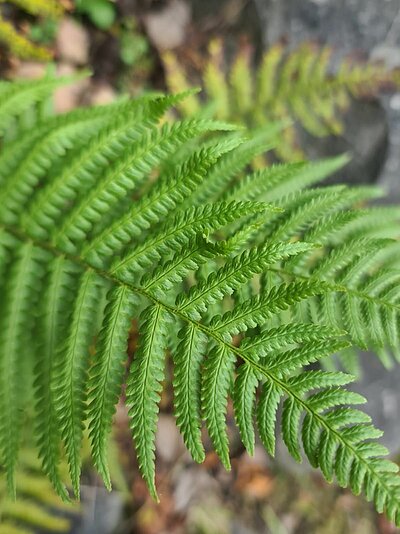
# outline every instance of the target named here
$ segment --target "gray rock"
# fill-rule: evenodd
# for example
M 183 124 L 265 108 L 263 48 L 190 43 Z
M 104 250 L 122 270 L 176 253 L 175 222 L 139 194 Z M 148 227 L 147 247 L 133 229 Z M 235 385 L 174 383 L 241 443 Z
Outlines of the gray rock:
M 353 101 L 343 118 L 344 128 L 344 135 L 315 138 L 303 131 L 300 134 L 301 143 L 305 148 L 305 152 L 310 159 L 317 159 L 345 153 L 349 153 L 351 157 L 349 164 L 335 175 L 331 176 L 326 182 L 330 183 L 339 182 L 351 185 L 372 184 L 377 181 L 385 164 L 389 143 L 389 131 L 386 113 L 382 105 L 376 100 L 370 101 Z
M 328 43 L 334 46 L 342 52 L 350 52 L 356 50 L 369 51 L 374 47 L 387 39 L 398 40 L 399 34 L 397 30 L 400 23 L 399 12 L 400 8 L 398 0 L 261 0 L 254 0 L 262 22 L 264 43 L 269 44 L 278 38 L 285 36 L 294 44 L 310 39 Z
M 189 509 L 187 517 L 187 523 L 186 527 L 188 534 L 197 534 L 201 533 L 206 534 L 231 534 L 231 523 L 230 518 L 231 514 L 228 508 L 224 507 L 221 502 L 212 495 L 210 495 L 201 502 Z
M 71 534 L 112 534 L 123 519 L 123 511 L 124 501 L 120 493 L 114 491 L 110 493 L 104 487 L 86 486 L 82 486 L 82 514 L 79 523 L 72 529 Z
M 185 469 L 177 475 L 177 482 L 174 493 L 175 508 L 178 513 L 181 513 L 190 509 L 198 503 L 211 496 L 214 501 L 218 492 L 218 484 L 214 478 L 199 466 L 193 465 Z
M 231 529 L 230 534 L 257 534 L 257 531 L 251 529 L 243 524 L 236 518 L 234 518 L 231 522 Z
M 185 452 L 185 447 L 180 433 L 176 425 L 175 418 L 172 416 L 161 414 L 159 418 L 156 437 L 156 447 L 157 453 L 165 462 L 170 463 L 174 462 L 179 456 Z
M 89 37 L 87 32 L 84 27 L 79 24 L 72 18 L 65 17 L 62 20 L 58 29 L 56 41 L 57 49 L 57 53 L 61 59 L 74 65 L 83 65 L 87 63 L 89 59 Z
M 385 42 L 379 45 L 372 49 L 371 54 L 371 59 L 384 63 L 389 69 L 398 68 L 400 67 L 400 47 L 391 45 Z
M 355 384 L 353 389 L 365 396 L 369 401 L 364 408 L 367 413 L 371 416 L 373 421 L 376 426 L 384 431 L 384 435 L 381 439 L 382 443 L 387 446 L 392 453 L 396 453 L 400 452 L 400 393 L 399 385 L 400 381 L 400 365 L 395 363 L 393 368 L 389 370 L 385 369 L 374 354 L 366 354 L 362 355 L 362 361 L 363 375 L 361 381 Z

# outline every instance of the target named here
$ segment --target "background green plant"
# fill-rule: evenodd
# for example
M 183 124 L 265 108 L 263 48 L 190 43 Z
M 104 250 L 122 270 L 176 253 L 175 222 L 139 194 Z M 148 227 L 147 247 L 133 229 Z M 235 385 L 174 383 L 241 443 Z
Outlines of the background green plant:
M 22 448 L 17 469 L 16 478 L 19 490 L 18 500 L 11 499 L 7 494 L 3 478 L 0 490 L 0 534 L 29 534 L 44 529 L 47 533 L 70 532 L 73 518 L 80 514 L 80 505 L 76 503 L 64 503 L 55 493 L 50 481 L 43 475 L 40 462 L 34 449 Z M 64 477 L 68 477 L 68 467 L 66 461 L 61 461 L 60 470 Z
M 49 50 L 33 42 L 27 37 L 19 33 L 12 24 L 0 16 L 0 41 L 6 45 L 12 54 L 23 59 L 33 58 L 44 61 L 51 59 L 52 55 Z M 10 0 L 6 2 L 6 0 L 0 0 L 0 9 L 2 4 L 9 3 L 14 5 L 32 15 L 46 19 L 48 24 L 57 19 L 63 14 L 64 10 L 61 2 L 54 0 Z M 41 36 L 36 28 L 31 38 Z
M 75 8 L 78 13 L 83 13 L 88 16 L 92 23 L 101 30 L 106 30 L 110 28 L 114 22 L 116 17 L 116 13 L 115 4 L 108 0 L 75 0 Z
M 250 45 L 240 46 L 231 61 L 227 61 L 224 43 L 220 38 L 210 42 L 207 55 L 201 67 L 197 69 L 198 83 L 204 90 L 204 95 L 193 95 L 178 106 L 183 116 L 203 112 L 220 119 L 243 123 L 252 131 L 272 121 L 281 120 L 288 124 L 282 132 L 282 138 L 275 150 L 277 156 L 284 161 L 297 161 L 305 159 L 297 131 L 298 127 L 304 128 L 311 136 L 322 137 L 332 134 L 338 135 L 343 132 L 343 117 L 350 104 L 351 98 L 378 94 L 383 88 L 398 84 L 398 75 L 379 64 L 353 61 L 349 58 L 344 58 L 335 70 L 331 64 L 332 49 L 328 46 L 322 47 L 306 42 L 292 50 L 279 43 L 272 46 L 265 52 L 258 68 L 254 64 L 254 57 Z M 195 72 L 187 72 L 174 52 L 165 52 L 163 58 L 168 88 L 172 91 L 184 90 L 192 86 Z

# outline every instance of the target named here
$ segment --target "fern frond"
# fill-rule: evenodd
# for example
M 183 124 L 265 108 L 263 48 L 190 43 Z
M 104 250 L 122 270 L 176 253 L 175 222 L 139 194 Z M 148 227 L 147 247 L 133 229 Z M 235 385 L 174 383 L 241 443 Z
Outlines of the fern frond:
M 225 193 L 227 199 L 240 198 L 244 200 L 258 200 L 262 199 L 269 202 L 274 202 L 283 198 L 287 195 L 294 193 L 321 181 L 344 166 L 348 161 L 348 157 L 345 155 L 314 162 L 305 162 L 286 164 L 276 164 L 248 175 L 241 180 L 230 190 Z
M 296 235 L 300 235 L 316 220 L 329 213 L 343 208 L 354 203 L 353 193 L 351 189 L 346 190 L 340 185 L 331 187 L 308 189 L 283 198 L 282 202 L 277 204 L 285 210 L 281 214 L 277 214 L 272 220 L 268 222 L 268 227 L 267 231 L 273 240 L 286 240 Z
M 302 342 L 309 343 L 323 339 L 326 339 L 332 336 L 332 328 L 324 326 L 311 324 L 301 324 L 292 323 L 281 325 L 277 327 L 265 329 L 258 335 L 243 338 L 240 347 L 244 350 L 255 360 L 266 357 L 268 353 L 275 353 L 277 350 L 300 344 Z
M 397 466 L 379 457 L 384 451 L 373 447 L 369 450 L 366 440 L 378 438 L 382 434 L 364 421 L 369 419 L 360 416 L 361 423 L 353 422 L 353 426 L 344 426 L 342 405 L 362 403 L 366 400 L 354 393 L 332 387 L 305 397 L 305 392 L 298 393 L 296 386 L 300 379 L 296 376 L 287 381 L 277 378 L 268 368 L 258 365 L 257 368 L 266 380 L 261 398 L 258 418 L 261 424 L 260 431 L 267 449 L 274 451 L 276 411 L 282 397 L 286 396 L 282 416 L 282 430 L 285 442 L 291 455 L 296 459 L 301 459 L 298 439 L 301 413 L 305 412 L 302 437 L 305 451 L 311 462 L 319 466 L 329 481 L 334 472 L 345 487 L 348 483 L 357 495 L 363 488 L 369 500 L 373 500 L 380 511 L 385 507 L 392 520 L 399 521 L 398 490 Z M 334 378 L 333 382 L 344 383 L 347 378 L 340 376 Z
M 174 97 L 163 97 L 152 100 L 147 98 L 129 104 L 128 110 L 124 105 L 113 116 L 113 120 L 103 128 L 89 144 L 78 151 L 63 169 L 61 173 L 36 196 L 30 208 L 23 218 L 23 226 L 36 236 L 36 238 L 44 239 L 48 237 L 55 224 L 59 223 L 63 216 L 66 200 L 73 203 L 78 195 L 87 192 L 95 183 L 95 176 L 102 174 L 109 167 L 110 162 L 114 162 L 123 156 L 127 151 L 130 144 L 136 141 L 156 123 L 168 107 L 183 96 L 178 95 Z
M 257 74 L 257 88 L 256 95 L 258 107 L 264 107 L 266 103 L 272 99 L 275 94 L 275 85 L 276 75 L 279 64 L 282 60 L 284 52 L 284 47 L 279 44 L 275 44 L 264 54 L 260 68 Z
M 250 62 L 251 58 L 251 52 L 249 47 L 241 49 L 236 57 L 231 70 L 229 80 L 229 84 L 231 88 L 231 100 L 230 104 L 232 108 L 236 110 L 238 116 L 245 114 L 251 110 L 253 97 L 253 92 L 252 75 Z
M 280 311 L 288 308 L 296 302 L 325 292 L 326 288 L 323 284 L 310 282 L 296 282 L 287 285 L 285 284 L 272 288 L 269 292 L 263 293 L 242 302 L 233 310 L 228 311 L 222 316 L 215 316 L 211 324 L 218 333 L 227 333 L 234 335 L 244 332 L 248 329 L 265 324 L 268 318 Z
M 274 139 L 281 128 L 280 124 L 271 124 L 252 139 L 244 143 L 235 150 L 228 153 L 216 164 L 207 177 L 190 198 L 190 202 L 194 204 L 202 204 L 206 202 L 214 201 L 220 197 L 222 193 L 226 190 L 231 181 L 253 161 L 255 157 L 271 149 L 274 145 Z
M 169 85 L 173 94 L 181 91 L 190 89 L 190 85 L 184 73 L 180 69 L 175 57 L 171 52 L 167 51 L 162 56 L 163 63 L 165 68 L 168 72 Z M 200 104 L 198 96 L 195 94 L 190 94 L 187 98 L 178 103 L 177 108 L 185 115 L 193 116 L 200 112 Z
M 391 240 L 377 239 L 355 239 L 344 243 L 334 249 L 319 261 L 294 265 L 292 271 L 289 264 L 286 273 L 289 277 L 299 277 L 303 280 L 309 279 L 323 281 L 336 284 L 337 290 L 320 296 L 318 306 L 318 314 L 327 322 L 348 331 L 352 339 L 353 343 L 363 348 L 374 346 L 380 347 L 391 346 L 396 348 L 398 331 L 397 322 L 400 310 L 397 300 L 397 288 L 398 269 L 382 270 L 379 259 L 381 254 L 395 243 Z
M 211 106 L 219 119 L 226 120 L 229 115 L 230 105 L 229 91 L 225 75 L 222 68 L 223 62 L 223 49 L 222 42 L 217 39 L 210 42 L 209 48 L 210 60 L 205 68 L 204 75 L 204 85 L 211 98 Z
M 202 238 L 198 238 L 192 245 L 188 245 L 184 253 L 179 251 L 175 253 L 174 257 L 166 263 L 163 263 L 150 274 L 144 275 L 141 281 L 141 285 L 150 293 L 156 296 L 164 295 L 168 291 L 176 284 L 180 282 L 192 271 L 194 271 L 207 262 L 211 258 L 221 255 L 222 251 L 221 247 L 217 244 L 213 244 L 206 241 Z
M 238 369 L 234 387 L 233 396 L 235 416 L 240 433 L 242 441 L 247 451 L 250 455 L 254 455 L 255 435 L 253 423 L 255 409 L 257 388 L 260 379 L 258 374 L 251 365 L 244 363 Z
M 263 445 L 271 456 L 275 456 L 275 445 L 276 441 L 275 434 L 275 428 L 278 409 L 281 397 L 279 389 L 271 382 L 265 382 L 262 387 L 259 402 L 256 407 L 258 431 Z
M 358 217 L 354 218 L 351 223 L 344 226 L 338 235 L 338 239 L 343 240 L 348 240 L 359 237 L 387 237 L 398 238 L 398 233 L 397 226 L 400 219 L 400 210 L 398 206 L 374 206 L 358 212 Z
M 255 422 L 265 448 L 274 455 L 276 432 L 282 435 L 290 454 L 298 461 L 301 457 L 301 443 L 310 463 L 357 494 L 361 491 L 400 526 L 398 467 L 382 458 L 387 452 L 375 440 L 380 434 L 365 415 L 351 407 L 365 398 L 344 388 L 354 377 L 330 369 L 331 353 L 347 354 L 349 342 L 400 354 L 398 289 L 400 251 L 393 227 L 387 239 L 384 223 L 375 234 L 372 225 L 378 214 L 392 224 L 398 222 L 398 211 L 364 206 L 378 192 L 372 188 L 307 188 L 341 165 L 345 157 L 320 163 L 273 167 L 245 178 L 241 176 L 260 141 L 243 143 L 239 136 L 215 132 L 230 129 L 230 125 L 195 119 L 159 127 L 160 116 L 182 97 L 147 97 L 134 104 L 120 102 L 101 115 L 96 111 L 40 121 L 37 134 L 30 143 L 17 115 L 27 110 L 23 105 L 16 113 L 17 136 L 3 145 L 27 162 L 16 165 L 7 156 L 0 156 L 0 175 L 5 185 L 0 228 L 0 283 L 2 292 L 0 322 L 0 453 L 11 493 L 15 492 L 14 473 L 23 418 L 33 416 L 38 453 L 44 470 L 60 495 L 67 499 L 59 462 L 65 451 L 74 493 L 79 496 L 83 427 L 88 426 L 94 464 L 110 487 L 106 447 L 114 412 L 124 383 L 139 467 L 153 497 L 157 499 L 155 479 L 155 435 L 166 360 L 171 353 L 173 368 L 174 411 L 184 442 L 196 461 L 203 461 L 202 426 L 204 422 L 216 452 L 228 469 L 230 464 L 226 416 L 230 399 L 244 445 L 251 454 L 254 450 Z M 125 351 L 132 319 L 139 319 L 138 344 L 130 364 Z M 211 193 L 212 203 L 192 203 L 210 175 L 219 183 Z M 286 84 L 301 57 L 297 55 L 287 67 Z M 50 149 L 54 139 L 64 147 L 55 159 Z M 11 98 L 8 85 L 0 87 L 0 100 Z M 31 351 L 26 338 L 37 331 Z M 71 139 L 61 133 L 71 126 Z M 235 197 L 226 189 L 234 185 Z M 34 410 L 28 410 L 32 394 Z M 80 137 L 91 140 L 85 147 Z M 316 370 L 303 369 L 313 363 Z
M 0 93 L 0 133 L 4 135 L 15 119 L 33 106 L 49 98 L 57 88 L 80 78 L 78 75 L 71 77 L 56 78 L 50 77 L 45 77 L 32 83 L 32 81 L 4 82 L 3 90 Z
M 239 181 L 230 188 L 226 190 L 225 195 L 227 199 L 242 198 L 248 200 L 253 200 L 261 198 L 268 194 L 271 198 L 271 190 L 277 184 L 284 182 L 286 187 L 287 183 L 291 176 L 296 177 L 297 182 L 300 171 L 306 165 L 302 163 L 294 163 L 292 164 L 275 164 L 267 168 L 253 172 L 252 174 L 246 175 L 243 179 Z
M 16 139 L 7 142 L 7 150 L 2 152 L 0 156 L 0 184 L 6 184 L 17 168 L 20 176 L 23 172 L 25 158 L 32 160 L 29 171 L 38 174 L 42 173 L 50 168 L 46 160 L 53 155 L 46 152 L 46 143 L 53 143 L 56 152 L 62 152 L 57 147 L 57 143 L 62 145 L 63 140 L 59 137 L 64 127 L 68 132 L 74 125 L 78 128 L 80 124 L 86 124 L 91 136 L 95 132 L 90 130 L 92 121 L 97 127 L 103 126 L 106 121 L 115 120 L 115 115 L 119 113 L 128 113 L 133 106 L 131 102 L 118 102 L 114 104 L 89 108 L 78 109 L 65 114 L 51 117 L 39 118 L 34 130 L 30 128 L 23 128 Z M 84 135 L 86 131 L 82 130 L 83 140 L 78 144 L 79 139 L 75 139 L 74 149 L 85 144 L 86 139 Z
M 2 509 L 2 518 L 0 528 L 1 534 L 22 534 L 36 532 L 40 529 L 50 533 L 67 532 L 80 513 L 80 505 L 76 503 L 65 503 L 56 495 L 50 482 L 43 473 L 34 448 L 30 444 L 32 435 L 29 430 L 23 432 L 23 439 L 24 445 L 20 452 L 16 473 L 16 479 L 19 492 L 17 501 L 11 499 L 7 495 L 3 484 L 0 484 L 0 490 Z M 61 472 L 67 470 L 66 464 L 62 461 Z
M 91 263 L 99 265 L 108 256 L 122 250 L 131 241 L 133 237 L 139 235 L 144 230 L 157 223 L 175 208 L 182 204 L 189 195 L 203 180 L 206 173 L 216 160 L 227 151 L 234 149 L 241 142 L 235 139 L 219 143 L 211 147 L 203 148 L 195 152 L 176 169 L 165 176 L 161 176 L 149 195 L 136 202 L 125 215 L 107 227 L 85 246 L 82 253 Z
M 41 182 L 41 186 L 51 167 L 60 161 L 67 152 L 78 146 L 85 146 L 86 141 L 98 130 L 107 115 L 107 109 L 104 117 L 99 117 L 97 111 L 92 119 L 90 114 L 73 113 L 63 116 L 51 128 L 47 128 L 47 134 L 42 135 L 29 151 L 21 154 L 21 146 L 18 142 L 18 156 L 24 158 L 18 168 L 13 170 L 13 174 L 8 174 L 8 179 L 3 180 L 0 196 L 1 207 L 0 220 L 5 223 L 14 225 L 17 221 L 17 213 L 24 207 L 31 196 L 33 191 Z M 112 106 L 111 111 L 117 111 Z M 82 116 L 82 120 L 78 119 Z
M 22 499 L 18 501 L 12 501 L 6 502 L 3 508 L 3 513 L 5 517 L 14 519 L 19 522 L 25 522 L 34 527 L 41 528 L 45 528 L 47 531 L 60 532 L 66 531 L 70 526 L 70 522 L 66 518 L 58 517 L 49 514 L 44 509 L 25 499 Z M 7 522 L 6 525 L 7 530 L 5 531 L 9 534 L 16 532 L 16 534 L 23 534 L 27 533 L 32 534 L 32 530 L 20 529 L 12 531 L 15 525 Z
M 268 368 L 279 376 L 280 375 L 308 365 L 331 355 L 345 348 L 349 345 L 348 342 L 335 339 L 309 343 L 305 342 L 299 347 L 293 349 L 281 351 L 273 354 L 268 354 L 264 357 L 264 361 L 271 360 L 268 363 Z

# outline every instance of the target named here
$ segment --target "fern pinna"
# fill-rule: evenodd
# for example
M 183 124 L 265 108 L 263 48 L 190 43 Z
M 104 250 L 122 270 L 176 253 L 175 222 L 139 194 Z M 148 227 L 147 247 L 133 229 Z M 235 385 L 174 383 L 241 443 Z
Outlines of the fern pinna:
M 22 423 L 33 416 L 37 450 L 44 470 L 63 499 L 69 496 L 57 466 L 64 450 L 75 495 L 79 495 L 82 437 L 87 426 L 94 464 L 108 486 L 107 443 L 122 385 L 126 385 L 126 398 L 139 465 L 152 495 L 156 499 L 154 442 L 166 356 L 172 354 L 174 399 L 177 425 L 193 458 L 200 463 L 205 455 L 202 439 L 203 421 L 222 463 L 229 469 L 229 446 L 225 421 L 228 399 L 232 398 L 237 424 L 245 447 L 252 454 L 255 440 L 254 423 L 269 454 L 274 454 L 276 432 L 280 432 L 293 458 L 301 460 L 301 441 L 306 457 L 329 481 L 333 479 L 374 501 L 377 508 L 400 525 L 398 466 L 383 458 L 388 451 L 374 439 L 381 435 L 367 415 L 353 407 L 366 399 L 344 388 L 354 377 L 336 369 L 307 368 L 313 362 L 329 361 L 332 353 L 347 354 L 349 345 L 371 346 L 381 353 L 398 355 L 399 336 L 397 208 L 367 207 L 365 202 L 381 193 L 373 188 L 319 187 L 312 186 L 345 163 L 345 156 L 320 162 L 278 165 L 244 175 L 259 139 L 253 141 L 226 123 L 194 118 L 171 123 L 160 120 L 166 110 L 186 97 L 154 95 L 57 116 L 45 116 L 41 103 L 59 82 L 48 78 L 37 82 L 0 85 L 0 128 L 3 134 L 0 162 L 0 263 L 1 281 L 0 354 L 0 456 L 11 494 L 15 492 L 14 476 Z M 127 370 L 127 341 L 132 319 L 138 320 L 139 345 Z M 273 147 L 277 124 L 263 129 L 264 150 Z

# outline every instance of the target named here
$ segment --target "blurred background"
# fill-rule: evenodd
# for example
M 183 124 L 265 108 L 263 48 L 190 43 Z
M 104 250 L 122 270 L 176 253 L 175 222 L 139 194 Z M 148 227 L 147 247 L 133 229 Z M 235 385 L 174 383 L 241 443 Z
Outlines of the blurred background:
M 382 185 L 393 203 L 400 199 L 400 0 L 61 0 L 55 3 L 45 0 L 0 0 L 0 69 L 2 79 L 37 78 L 50 71 L 66 75 L 86 69 L 93 75 L 57 92 L 54 106 L 59 113 L 83 105 L 108 103 L 121 94 L 139 95 L 145 91 L 183 90 L 190 87 L 202 87 L 201 95 L 189 97 L 178 111 L 182 115 L 198 112 L 245 124 L 253 131 L 273 120 L 288 120 L 283 147 L 272 155 L 273 161 L 296 161 L 349 152 L 352 161 L 340 174 L 341 181 Z M 167 386 L 163 399 L 157 438 L 159 505 L 152 502 L 138 472 L 130 439 L 126 412 L 122 405 L 117 413 L 112 454 L 114 490 L 108 494 L 90 467 L 85 470 L 82 503 L 71 506 L 61 504 L 37 473 L 37 462 L 27 445 L 20 463 L 19 486 L 23 499 L 17 504 L 6 504 L 0 487 L 0 517 L 13 517 L 20 526 L 15 532 L 70 532 L 82 534 L 138 533 L 143 534 L 264 534 L 389 534 L 397 532 L 363 500 L 325 482 L 305 465 L 295 465 L 282 450 L 277 461 L 267 457 L 260 445 L 252 459 L 247 456 L 231 423 L 232 472 L 224 472 L 215 454 L 210 451 L 203 466 L 194 465 L 185 451 L 172 416 L 171 394 Z M 369 410 L 377 425 L 385 431 L 385 442 L 392 451 L 400 451 L 400 367 L 387 371 L 381 363 L 365 354 L 362 360 L 362 383 L 356 387 L 370 399 Z M 255 92 L 262 89 L 265 98 L 260 108 L 252 105 Z M 265 164 L 265 155 L 258 155 L 253 166 Z M 130 353 L 135 352 L 135 334 L 131 335 Z M 0 534 L 14 534 L 0 525 Z

